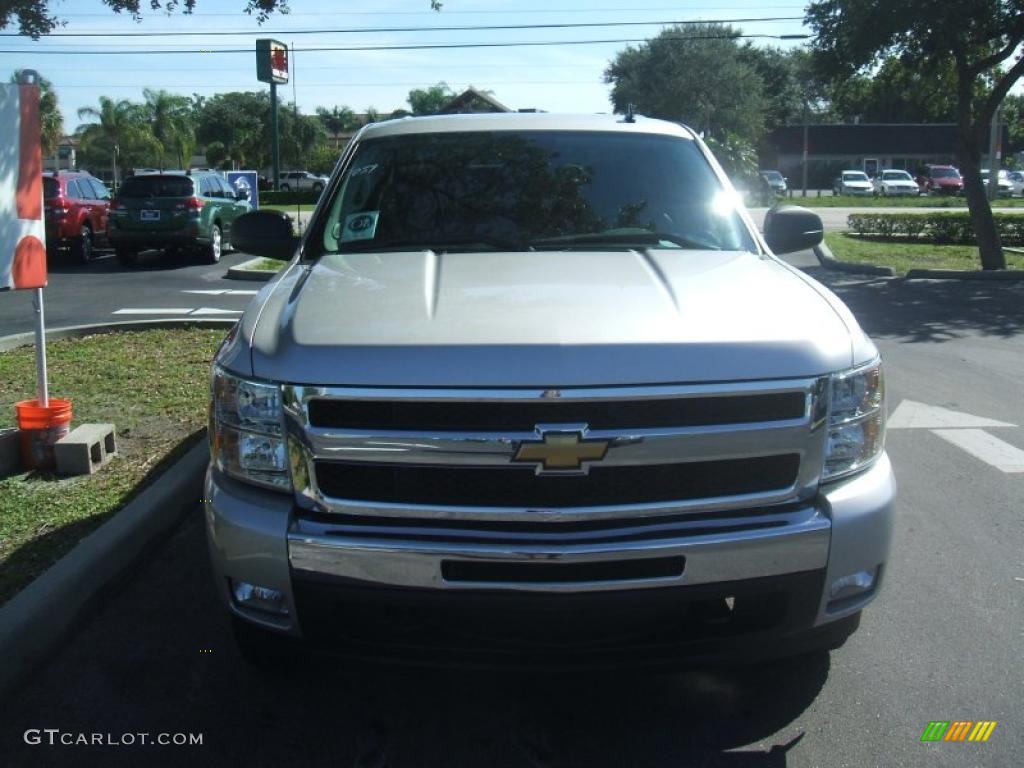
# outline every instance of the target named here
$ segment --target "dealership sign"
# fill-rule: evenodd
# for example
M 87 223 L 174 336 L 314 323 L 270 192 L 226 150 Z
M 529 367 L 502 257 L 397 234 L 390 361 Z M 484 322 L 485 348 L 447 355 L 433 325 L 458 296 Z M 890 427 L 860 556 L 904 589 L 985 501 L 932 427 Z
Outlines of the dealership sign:
M 42 166 L 39 107 L 40 92 L 38 84 L 2 84 L 0 88 L 0 136 L 4 137 L 3 150 L 0 154 L 0 290 L 43 288 L 47 284 L 45 234 L 43 211 Z
M 256 43 L 257 65 L 257 79 L 263 82 L 280 84 L 289 82 L 289 58 L 287 45 L 281 42 L 269 39 L 258 39 Z
M 247 199 L 252 209 L 257 210 L 259 206 L 258 199 L 258 175 L 257 171 L 247 171 L 229 171 L 225 173 L 228 183 L 237 191 L 244 191 L 247 195 Z

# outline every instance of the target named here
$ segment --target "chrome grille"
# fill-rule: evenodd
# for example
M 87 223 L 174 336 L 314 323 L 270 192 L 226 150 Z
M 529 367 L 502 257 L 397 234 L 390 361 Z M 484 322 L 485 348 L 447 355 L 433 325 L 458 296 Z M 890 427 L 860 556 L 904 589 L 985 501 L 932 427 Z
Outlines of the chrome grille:
M 287 431 L 299 506 L 309 512 L 395 519 L 564 520 L 610 519 L 703 510 L 760 508 L 806 499 L 816 491 L 823 448 L 824 391 L 819 378 L 738 384 L 547 390 L 395 390 L 285 386 L 284 393 Z M 581 439 L 608 442 L 606 455 L 576 472 L 545 473 L 512 461 L 521 443 L 537 441 L 539 429 L 578 433 Z

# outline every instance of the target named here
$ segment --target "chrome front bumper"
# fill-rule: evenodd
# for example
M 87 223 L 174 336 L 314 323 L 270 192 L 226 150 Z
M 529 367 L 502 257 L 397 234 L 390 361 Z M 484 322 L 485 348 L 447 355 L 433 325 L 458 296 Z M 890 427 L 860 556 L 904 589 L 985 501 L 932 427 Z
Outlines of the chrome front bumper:
M 349 586 L 425 589 L 452 594 L 485 590 L 559 593 L 616 591 L 728 582 L 812 571 L 826 572 L 815 627 L 855 614 L 877 594 L 879 582 L 868 592 L 853 599 L 829 602 L 828 585 L 844 576 L 864 570 L 881 574 L 890 548 L 895 483 L 888 458 L 884 454 L 869 471 L 824 489 L 813 501 L 770 517 L 779 524 L 769 528 L 743 528 L 741 517 L 735 530 L 679 529 L 679 534 L 599 543 L 545 543 L 543 539 L 509 545 L 494 541 L 462 541 L 396 537 L 393 531 L 377 537 L 372 527 L 358 535 L 338 533 L 338 521 L 315 522 L 293 516 L 293 497 L 250 487 L 210 472 L 206 482 L 206 522 L 213 569 L 222 599 L 234 613 L 265 626 L 300 637 L 302 617 L 296 613 L 293 579 L 335 580 Z M 572 564 L 662 558 L 670 555 L 686 558 L 681 575 L 616 581 L 454 582 L 444 577 L 444 562 Z M 229 578 L 282 591 L 290 613 L 283 617 L 266 616 L 236 606 L 230 597 Z

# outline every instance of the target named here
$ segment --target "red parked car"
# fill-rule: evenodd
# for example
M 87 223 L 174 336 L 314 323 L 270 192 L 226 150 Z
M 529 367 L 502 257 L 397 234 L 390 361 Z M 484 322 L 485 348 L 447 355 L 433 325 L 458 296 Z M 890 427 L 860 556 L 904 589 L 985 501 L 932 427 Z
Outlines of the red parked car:
M 922 193 L 927 194 L 937 194 L 958 195 L 963 193 L 963 180 L 958 170 L 952 166 L 944 165 L 926 165 L 921 170 L 916 180 Z
M 60 250 L 67 249 L 75 262 L 84 263 L 92 259 L 94 247 L 99 244 L 105 245 L 110 193 L 102 182 L 87 172 L 67 171 L 43 175 L 44 214 L 48 255 L 53 259 Z

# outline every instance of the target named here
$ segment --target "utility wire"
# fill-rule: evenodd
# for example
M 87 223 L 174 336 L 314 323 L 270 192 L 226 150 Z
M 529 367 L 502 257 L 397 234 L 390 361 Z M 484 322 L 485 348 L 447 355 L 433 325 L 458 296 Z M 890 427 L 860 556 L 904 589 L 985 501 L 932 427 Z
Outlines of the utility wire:
M 616 38 L 583 40 L 498 42 L 417 44 L 400 45 L 319 47 L 297 48 L 295 52 L 342 52 L 490 48 L 560 46 L 651 42 L 648 38 Z M 65 55 L 161 55 L 214 53 L 227 54 L 253 54 L 253 48 L 232 48 L 234 49 L 109 50 L 0 49 L 0 54 Z M 763 39 L 792 40 L 808 39 L 808 34 L 735 34 L 731 35 L 703 35 L 668 37 L 659 37 L 658 40 L 688 41 L 708 40 Z
M 760 17 L 725 19 L 591 22 L 574 22 L 529 24 L 397 27 L 368 27 L 336 29 L 254 30 L 230 31 L 118 32 L 50 32 L 45 38 L 120 37 L 165 37 L 171 35 L 178 37 L 192 36 L 215 37 L 249 35 L 285 36 L 291 35 L 427 32 L 494 31 L 583 28 L 601 28 L 627 26 L 683 25 L 803 21 L 803 16 L 787 16 L 783 17 Z M 0 37 L 23 37 L 20 33 L 3 32 Z

